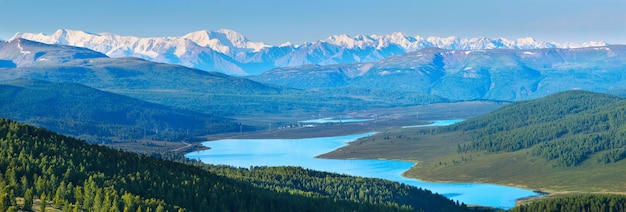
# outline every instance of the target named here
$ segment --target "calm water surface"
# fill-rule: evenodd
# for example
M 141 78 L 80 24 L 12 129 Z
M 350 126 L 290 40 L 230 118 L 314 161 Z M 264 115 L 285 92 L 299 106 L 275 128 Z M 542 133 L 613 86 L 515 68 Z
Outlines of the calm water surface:
M 202 143 L 212 149 L 187 154 L 186 157 L 193 159 L 198 159 L 206 163 L 228 165 L 240 167 L 261 166 L 299 166 L 311 169 L 352 175 L 357 176 L 381 178 L 428 189 L 464 203 L 496 207 L 508 209 L 514 207 L 515 201 L 520 198 L 539 195 L 532 191 L 514 187 L 486 184 L 469 184 L 433 183 L 404 177 L 400 175 L 415 164 L 411 162 L 384 160 L 342 160 L 314 158 L 314 157 L 334 150 L 356 139 L 373 135 L 375 133 L 366 133 L 357 135 L 300 139 L 229 139 L 206 142 Z
M 418 125 L 404 126 L 401 128 L 407 128 L 424 127 L 441 126 L 445 126 L 453 124 L 464 121 L 464 119 L 455 119 L 453 120 L 438 120 L 433 122 L 433 123 L 425 125 Z

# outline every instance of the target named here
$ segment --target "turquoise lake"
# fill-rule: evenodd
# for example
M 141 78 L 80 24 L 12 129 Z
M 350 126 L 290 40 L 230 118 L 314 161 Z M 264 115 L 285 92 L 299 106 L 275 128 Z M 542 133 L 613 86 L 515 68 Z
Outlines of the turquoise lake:
M 464 119 L 455 119 L 453 120 L 439 120 L 432 122 L 434 123 L 423 125 L 418 125 L 404 126 L 401 128 L 408 128 L 425 127 L 441 126 L 445 126 L 453 124 L 464 121 Z
M 521 198 L 541 195 L 532 191 L 514 187 L 489 184 L 463 183 L 441 183 L 425 182 L 415 179 L 402 177 L 401 174 L 413 166 L 414 162 L 408 162 L 388 160 L 343 160 L 314 158 L 317 156 L 334 150 L 356 139 L 373 135 L 375 133 L 364 133 L 355 135 L 299 139 L 229 139 L 205 142 L 202 144 L 212 149 L 186 154 L 187 158 L 200 160 L 205 163 L 235 166 L 247 168 L 251 166 L 298 166 L 311 169 L 367 177 L 381 178 L 424 188 L 467 204 L 473 204 L 508 209 L 514 207 L 516 200 Z

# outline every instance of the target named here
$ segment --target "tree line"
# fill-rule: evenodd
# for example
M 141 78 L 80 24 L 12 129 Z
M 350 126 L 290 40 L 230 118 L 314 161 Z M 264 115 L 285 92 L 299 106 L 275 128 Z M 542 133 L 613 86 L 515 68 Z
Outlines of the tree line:
M 241 169 L 226 167 L 202 167 L 174 162 L 91 144 L 45 130 L 0 118 L 0 211 L 31 210 L 35 201 L 44 202 L 39 207 L 51 206 L 63 211 L 304 211 L 410 211 L 414 210 L 437 211 L 441 208 L 450 211 L 466 211 L 465 206 L 426 191 L 395 183 L 312 171 L 294 167 Z M 17 197 L 25 199 L 23 203 L 18 204 Z M 307 185 L 291 186 L 297 182 Z M 411 202 L 421 200 L 424 204 Z
M 530 204 L 520 205 L 510 210 L 513 212 L 526 212 L 549 211 L 574 211 L 597 212 L 611 212 L 626 211 L 626 196 L 613 194 L 582 194 L 578 195 L 569 195 L 546 198 L 531 202 Z
M 626 100 L 613 96 L 583 91 L 570 91 L 549 96 L 541 99 L 522 102 L 506 106 L 492 113 L 451 126 L 442 128 L 441 132 L 459 130 L 472 135 L 471 141 L 458 146 L 458 152 L 480 151 L 495 152 L 511 152 L 533 147 L 530 154 L 552 162 L 556 166 L 575 166 L 590 158 L 594 154 L 598 154 L 596 161 L 603 163 L 616 162 L 626 157 L 621 151 L 626 145 L 626 104 Z

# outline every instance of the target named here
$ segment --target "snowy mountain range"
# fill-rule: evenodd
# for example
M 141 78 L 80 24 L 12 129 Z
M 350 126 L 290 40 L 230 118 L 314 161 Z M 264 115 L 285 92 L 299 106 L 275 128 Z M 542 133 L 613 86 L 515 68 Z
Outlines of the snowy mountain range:
M 92 33 L 75 30 L 58 30 L 52 35 L 27 33 L 18 33 L 10 39 L 21 38 L 51 44 L 62 44 L 88 48 L 105 54 L 110 57 L 137 57 L 157 62 L 177 64 L 208 71 L 215 71 L 238 76 L 257 75 L 274 68 L 295 66 L 311 64 L 324 65 L 376 61 L 387 57 L 432 47 L 455 50 L 504 49 L 576 48 L 594 46 L 606 46 L 605 42 L 591 42 L 582 44 L 549 42 L 537 41 L 532 38 L 521 38 L 513 40 L 502 38 L 493 39 L 489 38 L 428 37 L 412 36 L 397 32 L 387 35 L 361 35 L 351 36 L 344 34 L 331 36 L 322 40 L 295 45 L 290 43 L 274 46 L 259 42 L 251 41 L 241 34 L 231 30 L 223 29 L 215 31 L 202 30 L 177 37 L 153 37 L 145 38 L 119 35 L 108 33 Z
M 467 100 L 484 99 L 508 101 L 515 101 L 538 98 L 557 92 L 569 90 L 583 90 L 601 92 L 610 92 L 623 90 L 626 86 L 626 45 L 608 45 L 603 47 L 536 49 L 447 50 L 434 48 L 422 49 L 404 54 L 393 56 L 373 62 L 325 65 L 310 65 L 294 67 L 277 68 L 248 78 L 259 82 L 306 90 L 335 89 L 339 91 L 350 91 L 357 95 L 377 89 L 392 92 L 413 91 L 437 96 L 452 100 Z

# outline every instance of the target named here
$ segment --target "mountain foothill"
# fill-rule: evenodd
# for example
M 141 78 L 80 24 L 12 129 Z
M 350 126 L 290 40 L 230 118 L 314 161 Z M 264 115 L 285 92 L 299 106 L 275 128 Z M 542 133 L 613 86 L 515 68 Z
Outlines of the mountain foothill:
M 435 48 L 426 48 L 370 62 L 296 66 L 272 69 L 255 76 L 239 77 L 131 57 L 112 58 L 102 53 L 85 48 L 62 45 L 51 45 L 19 38 L 0 42 L 0 77 L 6 90 L 4 98 L 9 104 L 4 105 L 7 117 L 52 129 L 62 129 L 74 136 L 116 137 L 131 140 L 158 132 L 170 132 L 169 139 L 188 137 L 219 132 L 237 131 L 236 126 L 244 124 L 229 118 L 244 114 L 279 114 L 291 111 L 320 112 L 337 112 L 447 102 L 482 100 L 493 101 L 515 101 L 538 98 L 551 94 L 572 89 L 619 93 L 626 83 L 623 70 L 626 66 L 626 46 L 617 45 L 564 49 L 555 48 L 519 49 L 450 50 Z M 92 129 L 104 120 L 115 132 L 95 130 L 83 134 L 79 129 Z M 34 111 L 37 107 L 26 107 L 22 105 L 40 105 L 55 102 L 58 107 L 48 107 L 46 112 Z M 268 46 L 245 44 L 243 37 L 239 45 L 262 50 Z M 96 117 L 97 113 L 109 114 L 120 119 Z M 122 102 L 114 108 L 110 102 Z M 34 118 L 23 114 L 40 114 Z M 255 126 L 245 126 L 251 131 Z M 100 98 L 76 98 L 80 96 Z M 98 104 L 95 100 L 109 103 Z M 150 111 L 142 114 L 135 111 Z
M 369 181 L 371 195 L 359 198 L 335 192 L 329 196 L 311 187 L 287 187 L 272 179 L 308 176 L 313 183 L 324 177 L 351 186 L 362 180 L 296 168 L 261 168 L 241 169 L 207 166 L 182 159 L 183 165 L 85 143 L 77 138 L 100 144 L 146 139 L 172 141 L 192 141 L 202 135 L 262 129 L 242 122 L 236 117 L 300 113 L 344 112 L 420 105 L 474 101 L 512 102 L 492 112 L 437 130 L 401 130 L 375 142 L 398 140 L 384 145 L 403 143 L 402 139 L 456 135 L 454 150 L 415 167 L 406 175 L 437 179 L 451 173 L 460 178 L 446 179 L 472 181 L 463 177 L 476 177 L 491 183 L 511 184 L 524 183 L 543 188 L 544 184 L 523 181 L 539 176 L 556 182 L 564 173 L 585 176 L 583 168 L 599 173 L 588 178 L 602 182 L 596 184 L 582 180 L 563 181 L 566 185 L 547 186 L 550 191 L 558 191 L 561 186 L 584 192 L 617 192 L 606 188 L 608 180 L 621 182 L 618 176 L 626 158 L 624 100 L 620 96 L 626 96 L 626 46 L 600 43 L 574 46 L 523 39 L 514 40 L 498 39 L 420 38 L 396 33 L 384 36 L 332 36 L 325 40 L 297 45 L 289 44 L 274 46 L 248 40 L 238 33 L 228 30 L 195 32 L 179 37 L 133 39 L 129 36 L 87 33 L 80 31 L 60 30 L 52 35 L 22 33 L 7 41 L 0 41 L 0 116 L 35 126 L 29 126 L 4 119 L 0 120 L 1 167 L 8 168 L 0 176 L 0 208 L 29 210 L 34 200 L 42 200 L 57 208 L 90 210 L 105 205 L 109 208 L 192 211 L 211 210 L 251 210 L 258 202 L 260 210 L 293 210 L 312 207 L 380 211 L 424 210 L 465 211 L 467 207 L 426 191 L 387 182 Z M 604 207 L 619 210 L 625 199 L 619 195 L 570 196 L 566 195 L 537 201 L 512 210 L 527 211 L 549 207 L 597 209 Z M 520 167 L 535 167 L 537 176 L 529 176 L 513 166 L 504 166 L 509 156 L 519 159 Z M 196 197 L 172 194 L 197 187 Z M 519 177 L 510 182 L 501 178 L 503 170 Z M 438 208 L 417 200 L 432 198 L 442 207 Z M 256 184 L 250 184 L 252 176 L 265 176 Z M 480 169 L 481 164 L 508 169 Z M 205 209 L 201 201 L 219 203 Z M 415 174 L 415 169 L 426 169 L 429 173 Z M 59 154 L 74 156 L 68 159 L 55 158 Z M 94 161 L 112 161 L 108 165 Z M 592 204 L 575 205 L 592 200 Z M 380 156 L 392 152 L 376 152 Z M 185 185 L 177 188 L 165 185 Z

